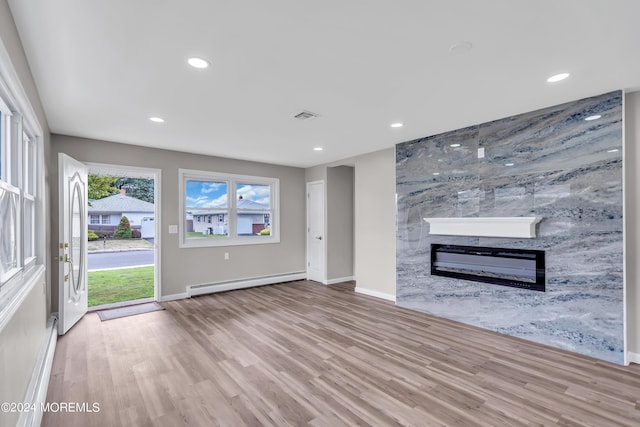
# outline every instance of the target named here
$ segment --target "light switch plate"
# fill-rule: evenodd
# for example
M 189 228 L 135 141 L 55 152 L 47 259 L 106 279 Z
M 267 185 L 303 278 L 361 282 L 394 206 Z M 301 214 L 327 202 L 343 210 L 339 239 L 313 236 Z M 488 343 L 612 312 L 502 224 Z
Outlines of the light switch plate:
M 485 149 L 483 146 L 482 148 L 478 148 L 478 158 L 484 158 L 485 156 Z
M 178 226 L 176 225 L 169 225 L 168 228 L 168 233 L 171 234 L 177 234 L 178 232 Z

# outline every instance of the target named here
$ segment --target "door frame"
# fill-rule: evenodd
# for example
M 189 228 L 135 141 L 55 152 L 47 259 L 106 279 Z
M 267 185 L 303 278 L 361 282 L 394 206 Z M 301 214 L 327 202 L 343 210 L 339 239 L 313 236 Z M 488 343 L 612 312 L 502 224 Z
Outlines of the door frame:
M 89 174 L 95 175 L 106 174 L 111 176 L 120 175 L 124 177 L 154 179 L 154 220 L 155 224 L 154 235 L 154 301 L 159 302 L 162 296 L 161 267 L 161 233 L 162 229 L 161 224 L 161 169 L 120 165 L 90 162 L 84 162 L 87 167 Z
M 306 249 L 307 254 L 306 259 L 306 266 L 307 280 L 310 280 L 309 268 L 310 264 L 311 246 L 312 240 L 310 234 L 311 215 L 310 204 L 310 190 L 312 185 L 322 185 L 322 207 L 323 213 L 322 234 L 323 238 L 322 242 L 323 248 L 322 254 L 323 260 L 323 264 L 322 279 L 320 283 L 326 284 L 326 263 L 327 259 L 326 248 L 326 211 L 325 207 L 326 201 L 326 188 L 324 180 L 318 180 L 314 181 L 306 182 L 306 229 Z

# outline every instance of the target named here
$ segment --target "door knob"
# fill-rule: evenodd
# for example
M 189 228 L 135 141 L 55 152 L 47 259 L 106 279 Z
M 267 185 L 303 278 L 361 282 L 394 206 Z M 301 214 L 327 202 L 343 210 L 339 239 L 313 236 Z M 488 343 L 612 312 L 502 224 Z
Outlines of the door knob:
M 322 236 L 316 236 L 315 238 L 319 240 L 322 240 Z

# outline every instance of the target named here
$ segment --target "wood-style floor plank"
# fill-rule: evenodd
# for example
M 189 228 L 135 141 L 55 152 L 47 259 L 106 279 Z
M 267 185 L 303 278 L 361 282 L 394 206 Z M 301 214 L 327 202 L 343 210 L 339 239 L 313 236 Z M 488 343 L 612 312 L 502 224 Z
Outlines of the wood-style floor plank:
M 342 426 L 640 426 L 640 365 L 624 367 L 401 308 L 389 302 L 354 293 L 353 282 L 329 286 L 303 281 L 203 296 L 164 304 L 165 310 L 103 322 L 93 313 L 88 314 L 68 333 L 58 341 L 47 398 L 48 402 L 99 403 L 101 412 L 87 413 L 51 412 L 44 414 L 42 426 Z

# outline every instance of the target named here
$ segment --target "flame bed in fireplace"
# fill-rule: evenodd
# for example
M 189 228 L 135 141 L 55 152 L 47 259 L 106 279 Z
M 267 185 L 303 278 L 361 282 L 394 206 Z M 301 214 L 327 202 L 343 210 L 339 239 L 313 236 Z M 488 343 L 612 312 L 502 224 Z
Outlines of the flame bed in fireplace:
M 545 292 L 545 262 L 544 251 L 500 248 L 431 244 L 431 275 L 450 277 Z

